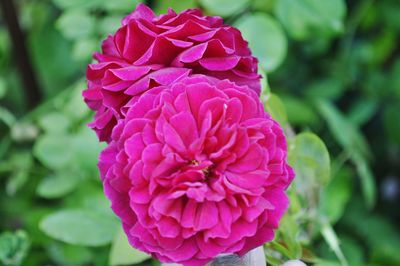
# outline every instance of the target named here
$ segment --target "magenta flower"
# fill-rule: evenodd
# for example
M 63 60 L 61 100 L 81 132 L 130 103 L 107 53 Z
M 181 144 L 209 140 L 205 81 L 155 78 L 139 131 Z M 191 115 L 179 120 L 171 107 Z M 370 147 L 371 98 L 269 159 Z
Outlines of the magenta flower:
M 235 253 L 241 256 L 248 251 L 273 239 L 275 230 L 288 205 L 288 200 L 285 191 L 295 175 L 286 161 L 287 149 L 285 137 L 281 128 L 264 110 L 256 92 L 248 88 L 231 82 L 201 75 L 194 75 L 183 79 L 169 86 L 159 86 L 145 92 L 128 111 L 125 119 L 118 122 L 109 145 L 101 154 L 99 166 L 106 194 L 112 204 L 112 208 L 122 221 L 125 231 L 132 246 L 149 253 L 163 262 L 176 262 L 185 265 L 203 265 L 220 253 Z
M 188 69 L 195 74 L 203 74 L 222 79 L 228 79 L 240 85 L 247 85 L 255 91 L 260 94 L 259 76 L 257 72 L 257 59 L 252 56 L 247 44 L 243 39 L 239 30 L 224 24 L 222 18 L 216 17 L 204 16 L 200 10 L 195 9 L 187 10 L 179 14 L 170 9 L 168 13 L 157 17 L 152 10 L 140 3 L 135 11 L 123 19 L 122 26 L 115 34 L 110 36 L 103 42 L 102 53 L 95 53 L 94 58 L 99 62 L 89 65 L 87 70 L 88 88 L 83 94 L 86 102 L 90 108 L 96 111 L 95 119 L 90 125 L 97 133 L 101 141 L 110 141 L 111 132 L 118 119 L 125 117 L 127 108 L 135 102 L 138 96 L 150 88 L 160 85 L 167 85 L 179 78 L 188 74 Z

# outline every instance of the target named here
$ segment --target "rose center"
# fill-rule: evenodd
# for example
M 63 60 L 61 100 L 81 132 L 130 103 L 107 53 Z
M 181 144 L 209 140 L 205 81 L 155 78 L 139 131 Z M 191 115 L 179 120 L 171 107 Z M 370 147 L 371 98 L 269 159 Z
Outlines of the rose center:
M 213 174 L 212 170 L 213 168 L 213 164 L 210 163 L 212 162 L 199 162 L 199 161 L 194 159 L 190 161 L 190 165 L 192 165 L 200 168 L 204 175 L 206 179 L 210 178 Z

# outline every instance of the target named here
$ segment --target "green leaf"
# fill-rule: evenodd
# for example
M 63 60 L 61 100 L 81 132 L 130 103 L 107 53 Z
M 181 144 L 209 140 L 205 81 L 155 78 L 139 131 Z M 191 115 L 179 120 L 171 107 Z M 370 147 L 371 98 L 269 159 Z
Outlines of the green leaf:
M 349 121 L 357 125 L 362 125 L 369 121 L 372 117 L 376 113 L 379 106 L 378 101 L 371 99 L 360 99 L 359 101 L 355 102 L 355 103 L 352 107 L 349 113 Z
M 397 59 L 392 68 L 390 75 L 390 86 L 394 94 L 397 98 L 398 99 L 400 99 L 400 59 Z
M 227 17 L 231 15 L 233 15 L 241 11 L 243 11 L 250 2 L 250 0 L 237 0 L 233 1 L 229 0 L 199 0 L 200 4 L 203 6 L 206 11 L 214 15 L 222 16 L 223 17 Z
M 400 104 L 393 104 L 391 105 L 387 105 L 384 110 L 383 117 L 384 122 L 385 132 L 389 139 L 396 143 L 400 145 L 400 123 L 398 122 L 400 117 Z
M 115 238 L 112 244 L 109 263 L 111 266 L 136 264 L 144 261 L 151 257 L 151 256 L 147 254 L 137 250 L 132 247 L 129 243 L 126 235 L 122 228 L 120 228 L 117 233 Z
M 37 188 L 36 193 L 41 197 L 50 199 L 55 198 L 59 198 L 64 196 L 74 190 L 78 184 L 79 179 L 76 175 L 72 175 L 69 173 L 64 171 L 60 171 L 54 176 L 49 176 L 42 179 Z
M 90 61 L 90 60 L 94 51 L 98 49 L 98 42 L 96 39 L 88 38 L 84 38 L 76 41 L 74 44 L 72 53 L 74 57 L 77 61 L 85 61 L 83 62 Z M 99 27 L 103 28 L 101 23 Z
M 348 266 L 348 262 L 344 256 L 339 244 L 339 240 L 335 232 L 330 224 L 326 222 L 323 222 L 322 225 L 321 231 L 322 235 L 327 243 L 336 255 L 340 262 L 341 262 L 342 266 Z
M 97 32 L 101 35 L 106 36 L 113 33 L 114 32 L 120 27 L 121 27 L 121 16 L 119 15 L 113 15 L 111 16 L 107 16 L 99 20 L 98 25 Z M 98 40 L 94 40 L 92 41 L 96 41 Z
M 296 182 L 298 189 L 305 192 L 311 188 L 326 185 L 330 180 L 330 157 L 327 148 L 321 139 L 317 136 L 315 134 L 306 132 L 307 133 L 302 133 L 296 136 L 294 140 L 290 145 L 289 157 L 289 161 L 295 169 L 296 175 Z
M 347 236 L 343 235 L 339 235 L 340 241 L 344 255 L 348 261 L 349 265 L 355 265 L 359 266 L 364 265 L 366 264 L 365 260 L 366 256 L 363 251 L 363 247 L 353 239 Z
M 11 159 L 7 164 L 11 166 L 12 173 L 10 177 L 7 182 L 5 189 L 8 195 L 15 195 L 26 183 L 29 179 L 29 171 L 31 170 L 33 163 L 33 159 L 30 153 L 26 151 L 27 152 L 19 152 L 13 153 Z
M 340 240 L 340 245 L 346 259 L 349 265 L 356 266 L 360 266 L 367 265 L 365 258 L 367 258 L 366 254 L 364 254 L 363 250 L 364 248 L 362 244 L 358 242 L 346 235 L 338 233 L 338 237 Z M 320 243 L 318 250 L 319 256 L 325 260 L 323 261 L 318 259 L 317 263 L 312 265 L 319 266 L 341 266 L 341 263 L 336 258 L 335 254 L 328 244 L 324 243 Z M 329 260 L 333 262 L 325 261 Z
M 265 103 L 265 107 L 267 111 L 281 126 L 285 125 L 287 121 L 287 117 L 286 110 L 284 105 L 278 96 L 272 93 L 270 93 L 268 98 L 267 98 Z
M 400 265 L 400 255 L 397 248 L 400 246 L 400 237 L 397 225 L 385 217 L 377 214 L 372 214 L 365 209 L 361 202 L 354 197 L 342 221 L 361 242 L 368 248 L 370 261 L 374 261 L 376 265 Z
M 89 113 L 89 109 L 85 103 L 82 98 L 82 91 L 86 86 L 86 82 L 82 79 L 79 80 L 79 81 L 74 84 L 71 88 L 69 88 L 72 92 L 68 101 L 64 107 L 63 109 L 63 113 L 65 113 L 70 119 L 74 121 L 81 122 L 81 120 L 87 117 Z
M 84 126 L 76 134 L 72 136 L 70 149 L 73 153 L 72 161 L 74 165 L 78 166 L 79 169 L 84 170 L 89 173 L 98 173 L 97 167 L 98 157 L 102 149 L 106 147 L 104 143 L 99 143 L 97 138 L 94 132 L 85 126 Z
M 275 5 L 277 0 L 253 0 L 252 3 L 252 8 L 255 10 L 259 11 L 268 12 L 272 11 Z
M 47 246 L 47 251 L 51 259 L 58 265 L 91 265 L 94 259 L 89 247 L 76 246 L 54 241 L 54 242 Z
M 352 160 L 356 166 L 357 172 L 359 176 L 361 184 L 361 188 L 367 205 L 370 209 L 371 208 L 375 205 L 377 195 L 376 194 L 376 186 L 374 177 L 370 168 L 366 160 L 359 155 L 357 154 L 353 154 L 352 156 Z
M 16 121 L 16 119 L 12 113 L 8 110 L 7 109 L 0 106 L 0 121 L 1 121 L 9 127 L 11 128 Z
M 318 118 L 315 112 L 311 106 L 307 102 L 307 101 L 299 99 L 298 97 L 295 97 L 287 95 L 281 96 L 281 97 L 286 109 L 287 110 L 288 120 L 291 125 L 310 125 L 316 122 Z
M 7 86 L 6 82 L 4 78 L 0 77 L 0 99 L 1 99 L 6 95 L 7 91 Z
M 85 209 L 76 209 L 74 210 L 62 210 L 47 216 L 40 222 L 40 229 L 49 236 L 53 238 L 73 245 L 92 246 L 100 246 L 105 245 L 111 242 L 115 235 L 118 223 L 115 217 L 103 213 Z
M 57 21 L 56 25 L 66 38 L 73 39 L 78 39 L 83 38 L 89 36 L 94 32 L 95 22 L 94 18 L 87 12 L 81 9 L 67 9 Z
M 168 8 L 172 8 L 175 12 L 180 12 L 189 8 L 192 8 L 196 6 L 196 4 L 197 0 L 184 0 L 186 1 L 178 0 L 164 0 L 162 1 L 156 1 L 156 3 L 155 12 L 158 14 L 162 14 L 168 12 Z
M 344 86 L 342 81 L 337 78 L 330 77 L 332 78 L 327 78 L 320 80 L 312 81 L 312 82 L 308 87 L 305 93 L 311 98 L 318 98 L 331 99 L 333 100 L 338 98 L 342 95 L 345 90 L 345 86 Z
M 241 17 L 235 24 L 242 33 L 244 38 L 249 42 L 249 46 L 254 55 L 259 59 L 260 65 L 264 68 L 266 72 L 272 72 L 282 63 L 286 55 L 287 49 L 287 39 L 279 23 L 272 17 L 263 13 L 256 12 L 252 14 L 248 14 Z
M 16 231 L 15 233 L 5 232 L 0 235 L 0 260 L 5 266 L 9 265 L 15 266 L 21 264 L 27 253 L 30 245 L 29 240 L 27 234 L 23 231 Z
M 344 0 L 331 0 L 327 1 L 315 0 L 281 0 L 277 2 L 276 11 L 277 16 L 288 32 L 294 39 L 303 40 L 315 37 L 324 36 L 330 37 L 331 36 L 343 32 L 343 22 L 346 11 L 346 6 Z
M 48 132 L 63 132 L 67 131 L 70 126 L 70 120 L 64 114 L 57 112 L 52 112 L 54 113 L 49 113 L 43 116 L 41 116 L 38 122 L 40 127 L 45 131 Z
M 336 140 L 343 148 L 351 153 L 357 153 L 363 156 L 370 156 L 370 151 L 367 142 L 364 137 L 356 126 L 352 123 L 348 121 L 345 117 L 335 106 L 330 103 L 326 101 L 320 100 L 317 104 L 318 109 L 327 122 L 331 132 L 333 136 Z
M 342 216 L 344 212 L 346 206 L 349 201 L 352 194 L 352 172 L 346 167 L 341 169 L 336 176 L 334 176 L 330 183 L 325 187 L 321 190 L 321 196 L 319 202 L 319 213 L 328 219 L 331 224 L 335 224 Z
M 42 164 L 51 169 L 59 169 L 67 166 L 73 156 L 73 153 L 70 148 L 72 143 L 70 137 L 66 135 L 60 135 L 44 135 L 39 138 L 34 145 L 33 152 L 35 156 Z
M 22 170 L 15 171 L 11 176 L 8 181 L 5 188 L 8 195 L 12 196 L 16 194 L 18 190 L 19 190 L 25 185 L 28 180 L 29 176 L 27 171 L 22 169 Z
M 76 8 L 85 9 L 95 7 L 100 7 L 108 0 L 53 0 L 54 4 L 60 8 L 63 9 L 67 9 Z
M 114 0 L 110 1 L 106 0 L 103 0 L 104 4 L 103 7 L 108 10 L 112 12 L 129 12 L 133 11 L 138 3 L 143 2 L 139 0 Z
M 32 55 L 35 71 L 38 75 L 39 80 L 43 87 L 45 96 L 53 96 L 63 89 L 65 89 L 77 75 L 82 75 L 81 72 L 84 66 L 77 64 L 71 55 L 71 43 L 63 37 L 59 31 L 54 27 L 54 23 L 49 23 L 45 26 L 40 28 L 40 30 L 30 32 L 29 37 L 30 42 L 28 47 Z M 78 27 L 82 27 L 82 25 L 78 25 Z
M 280 222 L 279 232 L 280 234 L 280 238 L 285 244 L 285 249 L 283 249 L 284 253 L 283 254 L 288 258 L 300 258 L 302 251 L 301 245 L 298 237 L 299 235 L 299 225 L 297 221 L 295 219 L 293 215 L 287 214 L 288 215 L 284 215 L 284 216 Z M 279 241 L 275 241 L 273 242 L 277 242 Z
M 355 165 L 361 182 L 361 186 L 367 206 L 371 207 L 374 205 L 376 198 L 376 190 L 373 175 L 369 167 L 366 159 L 370 154 L 369 147 L 364 137 L 356 126 L 350 122 L 331 104 L 325 101 L 319 101 L 317 105 L 323 117 L 326 119 L 333 136 L 336 140 L 343 148 L 343 149 L 349 153 L 350 158 Z

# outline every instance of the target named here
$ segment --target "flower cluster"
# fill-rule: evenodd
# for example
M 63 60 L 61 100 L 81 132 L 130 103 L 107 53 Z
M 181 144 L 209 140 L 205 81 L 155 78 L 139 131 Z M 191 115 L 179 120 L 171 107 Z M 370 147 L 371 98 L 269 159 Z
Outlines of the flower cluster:
M 103 43 L 103 54 L 94 54 L 99 63 L 88 66 L 88 89 L 83 93 L 87 104 L 96 111 L 95 119 L 91 126 L 98 133 L 100 140 L 108 141 L 108 146 L 100 155 L 99 168 L 106 195 L 112 203 L 111 207 L 121 220 L 129 241 L 133 247 L 151 254 L 163 262 L 174 262 L 189 266 L 202 266 L 221 253 L 234 253 L 242 256 L 250 250 L 273 239 L 275 230 L 288 205 L 288 200 L 285 191 L 294 177 L 293 169 L 287 164 L 287 150 L 286 141 L 282 128 L 265 112 L 259 97 L 260 89 L 256 58 L 252 57 L 246 43 L 237 29 L 224 25 L 221 18 L 203 16 L 199 10 L 190 10 L 177 14 L 170 10 L 168 14 L 157 17 L 145 5 L 139 5 L 136 10 L 125 18 L 121 29 Z

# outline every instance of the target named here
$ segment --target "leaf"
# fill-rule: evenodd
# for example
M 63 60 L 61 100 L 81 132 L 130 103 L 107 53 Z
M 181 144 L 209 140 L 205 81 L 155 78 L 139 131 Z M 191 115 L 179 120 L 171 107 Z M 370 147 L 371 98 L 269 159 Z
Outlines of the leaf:
M 321 196 L 319 202 L 319 213 L 328 219 L 331 224 L 335 224 L 342 216 L 344 212 L 345 208 L 351 197 L 353 184 L 352 183 L 352 172 L 347 168 L 343 167 L 338 173 L 331 181 L 327 186 L 323 188 L 321 192 Z
M 270 93 L 268 98 L 267 98 L 265 103 L 265 107 L 267 111 L 272 117 L 274 119 L 282 126 L 284 126 L 285 125 L 287 121 L 287 117 L 286 110 L 284 105 L 278 96 L 272 93 Z
M 398 229 L 397 225 L 382 215 L 372 214 L 366 210 L 361 201 L 354 197 L 342 220 L 346 227 L 367 247 L 370 252 L 368 254 L 371 258 L 370 260 L 375 262 L 378 265 L 400 265 L 400 255 L 397 248 L 400 246 L 400 236 L 398 233 Z
M 329 37 L 342 32 L 344 27 L 343 22 L 346 11 L 346 6 L 344 0 L 331 0 L 327 1 L 315 0 L 281 0 L 277 2 L 275 13 L 288 32 L 294 39 L 301 40 L 309 39 L 315 37 L 324 36 Z
M 53 238 L 73 245 L 92 246 L 100 246 L 105 245 L 111 242 L 115 235 L 117 227 L 117 221 L 114 217 L 101 212 L 97 212 L 92 210 L 81 209 L 62 210 L 46 216 L 40 223 L 40 228 L 44 233 Z
M 339 235 L 340 241 L 344 255 L 348 261 L 349 265 L 356 265 L 360 266 L 366 264 L 365 259 L 365 254 L 364 254 L 362 245 L 361 245 L 351 238 L 347 236 L 343 235 Z
M 42 164 L 51 169 L 59 169 L 67 166 L 73 156 L 73 154 L 70 148 L 72 143 L 70 137 L 66 135 L 60 135 L 44 135 L 39 138 L 35 143 L 33 148 L 33 152 L 35 156 Z
M 264 68 L 267 73 L 274 71 L 283 61 L 286 55 L 287 49 L 287 40 L 279 23 L 272 17 L 263 13 L 256 12 L 252 14 L 248 14 L 241 17 L 235 24 L 242 33 L 244 38 L 249 42 L 249 46 L 253 54 L 259 59 L 260 65 Z
M 41 197 L 50 199 L 55 198 L 59 198 L 64 196 L 74 190 L 78 184 L 79 178 L 76 176 L 64 171 L 60 171 L 54 176 L 49 176 L 42 179 L 38 185 L 36 192 Z
M 335 106 L 330 103 L 326 101 L 321 100 L 316 104 L 321 114 L 326 120 L 333 136 L 340 145 L 346 150 L 352 153 L 354 152 L 359 154 L 363 156 L 369 156 L 370 152 L 369 147 L 366 140 L 357 127 L 352 123 L 347 120 L 344 115 L 339 112 Z
M 84 38 L 77 40 L 74 44 L 72 54 L 77 61 L 81 61 L 86 62 L 90 61 L 93 52 L 98 49 L 98 42 L 96 39 L 88 38 Z M 99 27 L 103 29 L 103 25 L 102 27 L 101 23 Z
M 57 27 L 67 39 L 78 39 L 83 38 L 89 36 L 94 32 L 95 22 L 94 18 L 87 12 L 81 9 L 67 9 L 57 21 L 56 23 Z
M 101 151 L 106 145 L 102 143 L 99 143 L 96 136 L 94 132 L 85 126 L 84 126 L 74 135 L 72 135 L 71 144 L 70 148 L 73 154 L 72 163 L 76 165 L 79 169 L 84 170 L 89 173 L 97 173 L 97 167 L 98 157 Z
M 390 104 L 392 105 L 387 105 L 384 110 L 383 117 L 385 132 L 389 139 L 396 143 L 400 145 L 400 125 L 399 121 L 400 113 L 400 104 Z
M 79 79 L 71 88 L 68 89 L 72 91 L 72 92 L 68 101 L 65 105 L 63 109 L 63 113 L 65 113 L 70 119 L 74 121 L 79 122 L 86 117 L 87 117 L 90 112 L 82 98 L 82 90 L 86 87 L 86 83 L 83 79 Z
M 367 205 L 372 208 L 376 200 L 376 190 L 374 182 L 374 178 L 365 157 L 370 156 L 370 151 L 367 142 L 356 126 L 348 121 L 333 105 L 325 101 L 319 101 L 318 105 L 317 105 L 321 113 L 326 119 L 333 136 L 336 140 L 350 155 L 351 160 L 356 166 L 357 171 L 360 178 L 361 186 L 364 196 Z
M 199 0 L 200 4 L 204 7 L 205 10 L 214 15 L 225 17 L 236 14 L 237 13 L 244 10 L 246 6 L 250 4 L 250 0 L 237 0 L 233 1 L 229 0 Z
M 269 12 L 273 9 L 275 5 L 277 0 L 267 0 L 269 1 L 263 0 L 253 0 L 252 3 L 252 8 L 258 11 Z
M 357 172 L 359 176 L 361 183 L 361 187 L 366 203 L 369 208 L 373 207 L 376 201 L 376 186 L 374 177 L 370 168 L 368 164 L 364 158 L 357 154 L 353 154 L 352 156 L 352 160 L 356 166 Z
M 321 139 L 314 134 L 306 132 L 297 135 L 290 146 L 289 159 L 290 164 L 295 168 L 296 176 L 296 183 L 299 189 L 303 191 L 307 191 L 311 187 L 325 186 L 330 180 L 330 157 L 327 148 Z
M 63 37 L 59 31 L 55 28 L 53 23 L 49 23 L 45 26 L 40 28 L 40 30 L 30 32 L 29 37 L 30 42 L 28 47 L 32 55 L 35 71 L 38 75 L 39 80 L 43 87 L 45 96 L 53 96 L 70 84 L 72 79 L 73 81 L 77 75 L 82 75 L 83 65 L 78 65 L 71 55 L 71 43 Z M 50 16 L 54 16 L 52 12 Z
M 76 8 L 85 9 L 95 7 L 100 7 L 108 0 L 53 0 L 54 4 L 60 8 L 63 9 L 67 9 Z
M 186 1 L 178 0 L 165 0 L 161 1 L 156 1 L 156 3 L 155 12 L 158 14 L 162 14 L 167 12 L 169 8 L 171 8 L 176 12 L 180 12 L 193 7 L 196 6 L 196 1 L 198 0 L 184 0 Z
M 114 12 L 124 12 L 122 13 L 130 12 L 135 8 L 137 4 L 141 2 L 140 0 L 114 0 L 110 1 L 106 0 L 101 0 L 104 2 L 103 7 L 108 10 Z
M 390 84 L 389 86 L 391 87 L 394 94 L 397 98 L 398 99 L 400 99 L 400 60 L 399 57 L 393 65 L 390 75 L 390 81 L 389 79 Z M 399 24 L 400 26 L 400 23 Z
M 312 81 L 310 85 L 308 87 L 305 93 L 311 98 L 321 98 L 334 100 L 340 97 L 344 92 L 346 88 L 343 84 L 343 82 L 337 78 L 331 77 L 330 78 L 326 78 L 321 80 Z
M 12 113 L 8 110 L 7 109 L 0 106 L 0 121 L 1 121 L 9 127 L 11 128 L 16 121 L 16 119 Z
M 28 176 L 29 178 L 28 172 L 25 170 L 18 170 L 12 174 L 7 183 L 5 189 L 6 189 L 6 193 L 11 196 L 15 195 L 26 183 L 28 180 Z
M 371 99 L 360 99 L 359 101 L 355 102 L 355 103 L 352 107 L 349 113 L 349 121 L 357 125 L 363 125 L 371 119 L 373 115 L 375 115 L 379 106 L 378 101 Z
M 122 228 L 120 228 L 117 233 L 112 245 L 110 253 L 110 260 L 109 264 L 112 266 L 136 264 L 144 261 L 152 257 L 147 254 L 137 250 L 132 247 L 129 243 L 126 235 Z
M 282 251 L 286 250 L 287 254 L 284 255 L 288 258 L 300 258 L 301 256 L 302 250 L 300 242 L 298 237 L 299 235 L 299 225 L 298 223 L 292 215 L 288 214 L 285 214 L 280 222 L 280 224 L 279 231 L 281 235 L 281 239 L 282 239 L 284 243 L 286 248 Z
M 349 265 L 356 266 L 362 266 L 367 264 L 365 260 L 366 256 L 363 251 L 364 248 L 362 244 L 358 242 L 346 235 L 342 234 L 338 234 L 338 238 L 340 239 L 340 245 L 346 259 Z M 321 243 L 319 247 L 319 255 L 326 261 L 317 260 L 318 262 L 313 265 L 324 266 L 341 266 L 341 263 L 336 259 L 336 255 L 328 245 L 327 243 Z M 326 260 L 329 260 L 333 262 L 327 262 Z
M 107 36 L 107 35 L 111 34 L 116 31 L 120 26 L 121 28 L 121 16 L 119 15 L 115 15 L 111 16 L 107 16 L 99 20 L 98 24 L 99 26 L 97 29 L 98 33 L 101 35 Z M 97 41 L 95 38 L 92 42 Z
M 44 131 L 49 132 L 63 132 L 67 131 L 70 125 L 70 120 L 64 114 L 57 112 L 52 112 L 40 117 L 39 122 L 38 120 L 39 125 Z
M 341 262 L 342 266 L 348 266 L 348 262 L 344 256 L 339 244 L 339 240 L 335 232 L 330 224 L 326 222 L 323 222 L 322 225 L 321 231 L 322 235 L 327 243 L 336 255 L 340 262 Z
M 11 167 L 12 173 L 6 184 L 5 189 L 8 195 L 14 195 L 26 184 L 29 179 L 29 172 L 33 165 L 33 158 L 29 152 L 19 152 L 17 153 L 13 153 L 11 159 L 8 163 Z
M 7 85 L 5 79 L 0 76 L 0 99 L 1 99 L 6 95 L 7 91 Z
M 15 266 L 21 264 L 27 253 L 30 245 L 29 241 L 28 236 L 24 231 L 16 231 L 15 233 L 5 232 L 0 235 L 0 260 L 5 266 L 10 265 Z
M 51 259 L 58 265 L 89 265 L 94 260 L 93 255 L 88 247 L 76 246 L 54 241 L 54 242 L 47 246 L 47 251 Z
M 307 102 L 307 101 L 299 99 L 299 98 L 287 95 L 283 96 L 280 97 L 282 97 L 282 101 L 284 104 L 287 111 L 288 120 L 291 125 L 310 125 L 318 121 L 317 115 L 316 114 L 312 107 Z

